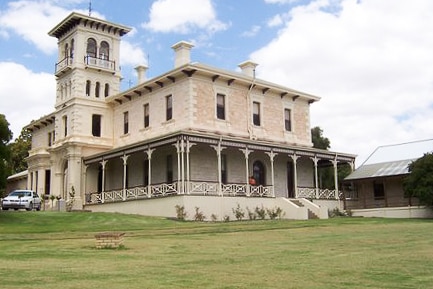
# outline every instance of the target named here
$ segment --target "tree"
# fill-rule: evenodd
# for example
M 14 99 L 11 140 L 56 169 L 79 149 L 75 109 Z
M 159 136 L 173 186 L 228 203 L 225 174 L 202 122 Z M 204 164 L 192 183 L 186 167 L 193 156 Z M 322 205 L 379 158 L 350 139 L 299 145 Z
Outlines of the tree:
M 319 183 L 322 188 L 331 189 L 335 189 L 334 173 L 334 169 L 329 161 L 319 161 Z M 330 146 L 330 140 L 326 137 L 323 136 L 323 131 L 320 127 L 316 126 L 311 129 L 311 133 L 313 145 L 313 147 L 318 149 L 329 150 Z M 349 164 L 345 163 L 346 164 L 338 164 L 337 170 L 338 180 L 342 180 L 346 177 L 351 173 L 351 168 Z
M 411 163 L 408 168 L 410 173 L 403 181 L 403 187 L 406 197 L 417 197 L 422 205 L 433 206 L 433 152 L 424 154 L 424 156 Z
M 2 195 L 5 189 L 6 185 L 6 179 L 10 172 L 9 166 L 8 166 L 10 159 L 10 150 L 8 146 L 9 141 L 12 139 L 13 134 L 9 128 L 9 124 L 4 114 L 0 114 L 0 195 Z
M 330 148 L 330 140 L 327 138 L 323 136 L 323 130 L 319 127 L 317 126 L 311 129 L 311 133 L 313 145 L 314 148 L 322 149 L 327 150 Z
M 30 132 L 24 129 L 22 129 L 20 136 L 12 143 L 9 146 L 11 154 L 10 163 L 10 167 L 12 175 L 13 174 L 26 170 L 27 168 L 26 158 L 28 157 L 28 153 L 31 148 L 31 138 L 32 136 Z

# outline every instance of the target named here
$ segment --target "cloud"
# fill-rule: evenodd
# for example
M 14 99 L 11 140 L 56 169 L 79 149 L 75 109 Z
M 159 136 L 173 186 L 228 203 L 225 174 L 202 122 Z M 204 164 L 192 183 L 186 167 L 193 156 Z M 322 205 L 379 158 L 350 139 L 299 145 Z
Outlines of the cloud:
M 253 25 L 250 29 L 250 30 L 243 32 L 242 35 L 244 37 L 254 37 L 261 29 L 261 27 L 257 25 Z
M 121 43 L 120 51 L 121 51 L 120 59 L 120 63 L 122 63 L 122 66 L 128 66 L 147 65 L 147 59 L 144 52 L 139 46 L 128 41 L 123 40 Z
M 47 54 L 51 54 L 57 52 L 57 40 L 47 34 L 50 30 L 68 15 L 71 11 L 63 7 L 82 2 L 84 0 L 68 0 L 60 1 L 52 0 L 40 1 L 21 0 L 8 3 L 7 10 L 0 12 L 0 35 L 4 37 L 9 35 L 8 31 L 13 32 L 34 45 L 39 50 Z M 105 18 L 96 12 L 92 13 L 92 17 Z M 74 9 L 74 11 L 86 14 L 89 13 L 83 9 L 82 11 Z
M 143 28 L 148 29 L 155 32 L 188 34 L 198 29 L 207 31 L 208 33 L 212 33 L 227 29 L 227 25 L 217 19 L 215 10 L 210 0 L 184 0 L 180 1 L 176 0 L 157 0 L 152 5 L 150 9 L 150 18 L 149 22 L 141 24 Z
M 41 117 L 54 111 L 54 106 L 56 86 L 54 78 L 52 74 L 44 73 L 34 73 L 22 65 L 11 62 L 0 62 L 0 75 L 2 75 L 2 80 L 0 84 L 1 100 L 9 99 L 13 98 L 13 101 L 2 101 L 0 108 L 0 114 L 4 114 L 7 120 L 10 124 L 10 128 L 13 133 L 14 140 L 19 136 L 22 128 L 33 120 L 32 116 L 36 116 Z M 19 85 L 24 78 L 26 85 Z
M 427 11 L 433 11 L 433 2 L 428 0 L 417 0 L 410 3 L 404 0 L 394 1 L 392 6 L 385 0 L 343 0 L 338 2 L 334 1 L 314 1 L 306 5 L 298 6 L 289 11 L 290 16 L 276 38 L 267 45 L 252 54 L 250 58 L 259 63 L 258 76 L 266 79 L 321 96 L 323 100 L 311 106 L 311 126 L 320 126 L 324 131 L 324 135 L 330 139 L 333 150 L 348 152 L 359 154 L 358 163 L 378 146 L 388 144 L 430 138 L 432 134 L 433 120 L 433 35 L 433 19 Z

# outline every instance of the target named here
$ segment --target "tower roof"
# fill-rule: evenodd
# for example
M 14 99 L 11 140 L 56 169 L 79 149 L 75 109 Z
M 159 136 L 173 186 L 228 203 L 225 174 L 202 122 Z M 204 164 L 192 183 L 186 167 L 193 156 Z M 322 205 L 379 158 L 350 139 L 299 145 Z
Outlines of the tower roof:
M 115 33 L 119 33 L 120 37 L 124 35 L 131 31 L 131 28 L 103 20 L 89 16 L 75 12 L 70 13 L 64 20 L 57 25 L 50 31 L 47 33 L 51 36 L 58 38 L 62 37 L 66 33 L 81 23 L 82 23 L 86 26 L 100 28 L 107 31 L 112 31 Z

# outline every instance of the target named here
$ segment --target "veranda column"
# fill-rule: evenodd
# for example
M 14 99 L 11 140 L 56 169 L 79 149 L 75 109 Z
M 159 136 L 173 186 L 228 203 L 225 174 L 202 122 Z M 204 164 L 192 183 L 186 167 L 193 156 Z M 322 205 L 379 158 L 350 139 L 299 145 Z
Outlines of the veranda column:
M 252 151 L 249 150 L 247 146 L 245 149 L 240 149 L 244 154 L 245 158 L 245 162 L 246 178 L 246 195 L 249 196 L 250 194 L 249 176 L 249 155 Z
M 154 149 L 147 148 L 149 149 L 146 152 L 148 160 L 148 180 L 147 193 L 149 198 L 150 198 L 152 194 L 151 193 L 151 173 L 152 175 L 151 168 L 152 167 L 151 164 L 152 154 L 154 150 Z
M 174 146 L 176 147 L 177 155 L 177 172 L 178 170 L 177 176 L 178 174 L 177 183 L 177 189 L 178 193 L 184 194 L 184 142 L 183 137 L 180 141 L 178 140 Z
M 289 156 L 292 158 L 294 165 L 294 180 L 295 194 L 295 198 L 299 197 L 298 196 L 298 189 L 297 172 L 297 159 L 299 158 L 296 154 Z
M 83 165 L 82 176 L 82 184 L 83 188 L 82 190 L 84 193 L 84 199 L 83 203 L 85 204 L 88 203 L 88 200 L 86 192 L 87 192 L 87 175 L 88 165 Z
M 315 181 L 315 193 L 316 199 L 319 199 L 319 195 L 318 178 L 318 159 L 316 155 L 313 159 L 312 157 L 311 159 L 314 163 Z
M 106 160 L 102 160 L 100 163 L 102 167 L 102 183 L 101 198 L 101 202 L 104 203 L 105 201 L 105 170 L 107 162 Z
M 217 159 L 218 181 L 218 195 L 223 196 L 222 185 L 222 177 L 221 172 L 222 168 L 221 155 L 221 151 L 226 148 L 224 147 L 221 146 L 221 141 L 220 139 L 217 146 L 210 146 L 213 147 L 215 150 L 217 155 Z
M 335 199 L 339 199 L 339 195 L 338 180 L 338 166 L 337 155 L 334 160 L 332 162 L 334 169 L 334 176 L 335 194 Z
M 274 159 L 277 154 L 275 154 L 272 150 L 270 153 L 266 152 L 267 155 L 269 156 L 271 164 L 271 177 L 272 193 L 272 197 L 275 197 L 275 186 L 274 169 Z
M 129 157 L 129 155 L 125 155 L 120 158 L 123 160 L 123 190 L 122 188 L 123 199 L 125 202 L 126 198 L 126 194 L 127 176 L 127 161 Z
M 191 187 L 190 180 L 190 148 L 196 143 L 190 143 L 189 139 L 187 139 L 186 148 L 186 183 L 187 188 L 186 193 L 189 194 L 190 194 Z
M 181 194 L 185 194 L 185 145 L 184 138 L 182 138 L 181 141 Z

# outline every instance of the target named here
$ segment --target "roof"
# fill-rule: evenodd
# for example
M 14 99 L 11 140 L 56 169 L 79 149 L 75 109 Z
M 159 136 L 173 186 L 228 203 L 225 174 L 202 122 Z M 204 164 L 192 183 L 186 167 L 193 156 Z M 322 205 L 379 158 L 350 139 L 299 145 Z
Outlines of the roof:
M 346 177 L 345 180 L 365 179 L 368 178 L 383 177 L 400 175 L 409 174 L 408 167 L 410 163 L 417 159 L 410 159 L 406 160 L 395 161 L 380 163 L 363 165 Z
M 433 151 L 433 139 L 424 140 L 391 145 L 381 146 L 375 149 L 375 150 L 360 167 L 344 179 L 347 180 L 351 180 L 402 175 L 408 174 L 409 172 L 408 167 L 410 163 L 421 157 L 426 153 Z
M 403 143 L 390 145 L 380 146 L 374 150 L 372 154 L 367 158 L 361 166 L 368 164 L 374 164 L 402 160 L 413 159 L 417 159 L 423 156 L 425 153 L 433 151 L 433 139 L 426 139 L 428 140 L 423 140 Z
M 286 97 L 290 98 L 294 101 L 299 98 L 307 100 L 310 104 L 320 100 L 321 97 L 299 91 L 274 83 L 253 77 L 251 77 L 239 72 L 230 71 L 203 64 L 202 63 L 193 62 L 178 67 L 163 74 L 150 79 L 116 95 L 109 96 L 106 100 L 109 102 L 117 102 L 121 104 L 125 101 L 130 100 L 135 96 L 141 96 L 145 94 L 150 93 L 156 89 L 160 89 L 167 85 L 176 82 L 179 78 L 189 77 L 200 74 L 208 77 L 214 81 L 218 80 L 226 81 L 228 86 L 232 85 L 233 82 L 245 85 L 262 91 L 263 94 L 268 93 L 271 91 L 280 95 L 281 98 Z
M 7 180 L 19 179 L 22 178 L 27 177 L 28 173 L 28 170 L 24 170 L 24 171 L 17 173 L 8 177 Z
M 100 19 L 82 14 L 75 12 L 73 12 L 68 16 L 48 33 L 51 36 L 58 38 L 62 37 L 66 33 L 71 29 L 76 26 L 82 21 L 90 26 L 100 27 L 99 26 L 103 29 L 111 30 L 119 32 L 120 37 L 132 30 L 131 28 Z

